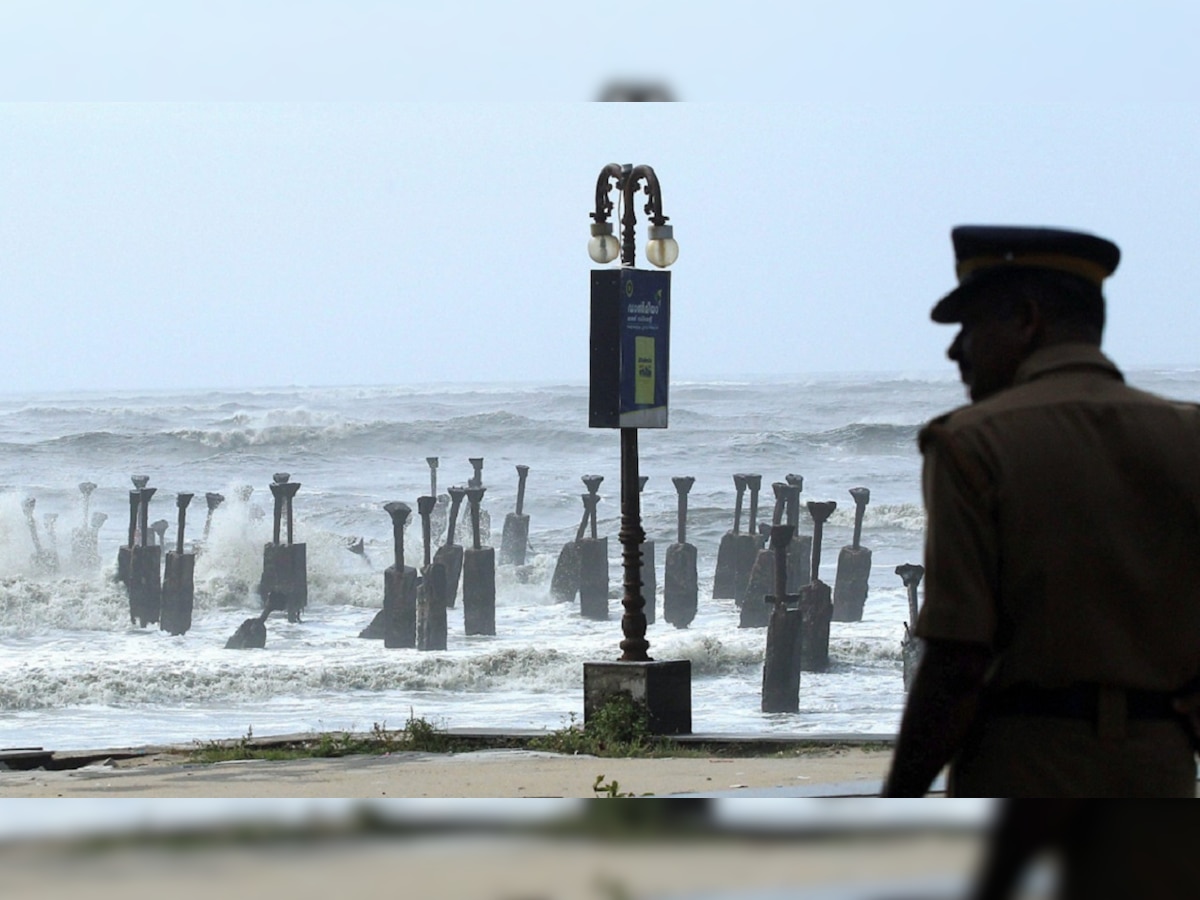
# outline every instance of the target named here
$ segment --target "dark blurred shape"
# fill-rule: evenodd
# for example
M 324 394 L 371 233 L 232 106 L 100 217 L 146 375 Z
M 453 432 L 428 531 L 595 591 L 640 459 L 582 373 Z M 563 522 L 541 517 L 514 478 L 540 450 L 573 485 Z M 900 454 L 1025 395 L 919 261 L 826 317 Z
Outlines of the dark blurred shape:
M 664 82 L 641 80 L 613 79 L 603 86 L 597 98 L 597 102 L 673 102 L 677 99 L 670 87 Z
M 1057 859 L 1059 875 L 1053 896 L 1064 900 L 1104 897 L 1190 898 L 1200 896 L 1200 861 L 1194 853 L 1200 825 L 1184 808 L 1145 803 L 1118 804 L 1086 800 L 1008 800 L 999 808 L 980 873 L 970 900 L 1001 900 L 1021 896 L 1020 888 L 1032 865 L 1048 855 Z

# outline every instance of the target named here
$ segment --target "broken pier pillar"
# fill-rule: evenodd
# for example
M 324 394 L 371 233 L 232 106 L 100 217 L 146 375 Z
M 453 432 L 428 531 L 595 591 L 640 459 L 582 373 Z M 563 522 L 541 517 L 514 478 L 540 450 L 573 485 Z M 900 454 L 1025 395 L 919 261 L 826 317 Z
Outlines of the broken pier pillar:
M 677 527 L 677 540 L 667 548 L 664 566 L 664 582 L 663 603 L 664 619 L 677 628 L 685 628 L 693 621 L 698 609 L 698 572 L 696 547 L 687 542 L 687 497 L 695 481 L 694 476 L 672 477 L 678 498 Z
M 786 591 L 786 582 L 782 593 L 775 584 L 776 563 L 775 558 L 777 551 L 787 554 L 786 550 L 778 551 L 773 544 L 758 551 L 748 579 L 746 598 L 749 602 L 743 602 L 739 612 L 739 627 L 767 627 L 771 609 L 761 600 L 771 594 L 782 596 Z M 782 524 L 788 486 L 783 482 L 775 482 L 772 486 L 775 498 L 771 529 L 768 533 L 773 538 L 775 534 L 774 528 Z M 786 572 L 786 554 L 783 560 Z
M 472 534 L 472 546 L 464 551 L 463 568 L 463 600 L 464 630 L 466 635 L 496 635 L 495 617 L 496 590 L 495 585 L 495 549 L 481 544 L 480 505 L 486 489 L 481 485 L 467 488 Z
M 900 576 L 907 591 L 909 611 L 909 621 L 904 623 L 904 635 L 901 646 L 904 686 L 906 691 L 910 690 L 912 682 L 919 667 L 923 651 L 923 642 L 913 632 L 919 611 L 918 600 L 918 587 L 925 571 L 924 567 L 916 564 L 900 564 L 894 571 Z
M 142 627 L 152 623 L 158 623 L 161 612 L 161 547 L 149 543 L 149 528 L 147 524 L 149 503 L 157 489 L 143 486 L 138 491 L 138 540 L 130 550 L 128 578 L 126 583 L 131 622 Z
M 418 497 L 418 511 L 422 524 L 424 561 L 417 596 L 417 623 L 416 646 L 419 651 L 446 650 L 448 636 L 446 594 L 446 570 L 444 564 L 431 562 L 432 536 L 432 514 L 438 498 L 434 495 Z
M 524 465 L 517 465 L 518 487 L 515 512 L 508 514 L 505 519 L 500 548 L 499 563 L 503 565 L 524 565 L 529 532 L 529 516 L 523 512 L 525 488 L 529 467 Z
M 832 600 L 830 586 L 819 580 L 821 549 L 824 523 L 836 508 L 835 501 L 819 502 L 808 501 L 807 507 L 814 524 L 812 565 L 812 582 L 800 589 L 801 631 L 801 666 L 805 671 L 824 672 L 828 668 L 830 624 L 832 617 Z
M 587 619 L 606 620 L 609 614 L 609 583 L 607 537 L 599 537 L 597 508 L 600 498 L 597 492 L 603 477 L 592 475 L 582 479 L 589 492 L 582 497 L 585 507 L 585 519 L 589 524 L 589 535 L 579 539 L 579 580 L 580 614 Z
M 175 549 L 166 552 L 163 577 L 160 624 L 160 629 L 172 635 L 183 635 L 191 628 L 194 605 L 194 583 L 195 553 L 184 551 L 186 511 L 194 495 L 190 493 L 178 493 L 176 499 L 178 513 Z
M 735 599 L 736 567 L 736 544 L 741 535 L 741 518 L 747 477 L 743 474 L 733 474 L 736 491 L 736 496 L 733 527 L 723 535 L 719 545 L 714 574 L 712 598 L 717 599 Z
M 769 608 L 761 696 L 761 711 L 766 713 L 797 712 L 799 708 L 799 692 L 801 677 L 801 632 L 802 614 L 799 608 L 800 594 L 787 594 L 787 551 L 793 532 L 793 526 L 776 524 L 772 527 L 770 539 L 775 583 L 774 592 L 765 596 L 763 605 Z
M 800 495 L 803 489 L 804 478 L 797 474 L 787 474 L 784 479 L 788 486 L 786 494 L 787 498 L 785 513 L 787 524 L 793 527 L 793 535 L 788 547 L 788 593 L 796 593 L 802 587 L 811 581 L 812 535 L 800 533 Z
M 842 547 L 839 556 L 833 596 L 833 621 L 844 622 L 854 622 L 861 621 L 868 592 L 868 583 L 873 555 L 870 549 L 861 545 L 861 536 L 864 513 L 870 497 L 870 490 L 864 487 L 855 487 L 849 491 L 856 505 L 852 544 Z
M 291 482 L 289 473 L 276 473 L 270 486 L 274 501 L 273 540 L 264 547 L 263 573 L 257 590 L 266 608 L 286 611 L 289 622 L 299 622 L 301 613 L 307 604 L 307 583 L 306 544 L 294 542 L 293 500 L 301 484 Z M 286 543 L 283 542 L 282 525 L 286 519 Z
M 641 562 L 642 594 L 644 601 L 643 609 L 647 625 L 654 624 L 656 620 L 657 586 L 656 557 L 655 542 L 651 540 L 644 540 L 640 545 L 642 555 Z M 648 480 L 648 476 L 639 476 L 639 494 L 643 491 Z
M 448 489 L 451 500 L 450 509 L 448 515 L 446 541 L 435 553 L 434 562 L 442 564 L 446 571 L 446 605 L 451 608 L 455 606 L 458 593 L 463 565 L 463 547 L 455 541 L 457 522 L 463 500 L 466 496 L 466 488 L 455 486 Z
M 389 502 L 383 505 L 391 518 L 393 527 L 394 561 L 384 572 L 383 627 L 383 639 L 385 648 L 414 648 L 416 644 L 417 591 L 417 573 L 415 568 L 405 564 L 404 545 L 404 529 L 411 513 L 409 505 L 402 502 Z

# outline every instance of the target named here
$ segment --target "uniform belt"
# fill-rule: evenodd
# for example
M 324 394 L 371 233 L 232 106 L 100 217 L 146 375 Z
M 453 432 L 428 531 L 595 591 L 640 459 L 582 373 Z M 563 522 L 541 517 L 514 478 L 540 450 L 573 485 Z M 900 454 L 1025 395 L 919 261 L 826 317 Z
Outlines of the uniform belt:
M 985 701 L 985 710 L 994 715 L 1051 717 L 1083 720 L 1095 722 L 1099 714 L 1101 688 L 1096 685 L 1082 685 L 1065 688 L 1051 689 L 1022 685 L 1005 688 Z M 1139 720 L 1176 719 L 1179 715 L 1172 706 L 1173 693 L 1138 690 L 1124 690 L 1126 718 Z

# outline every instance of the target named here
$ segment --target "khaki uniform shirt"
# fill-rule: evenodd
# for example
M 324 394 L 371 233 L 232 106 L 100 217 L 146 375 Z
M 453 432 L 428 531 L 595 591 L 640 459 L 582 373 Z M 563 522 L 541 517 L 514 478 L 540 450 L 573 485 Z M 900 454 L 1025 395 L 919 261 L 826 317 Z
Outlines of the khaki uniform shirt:
M 1127 386 L 1119 370 L 1095 346 L 1065 343 L 1037 351 L 1020 366 L 1013 387 L 933 421 L 921 434 L 927 525 L 925 601 L 915 630 L 920 637 L 983 643 L 997 655 L 989 686 L 997 689 L 1020 683 L 1051 689 L 1083 683 L 1161 691 L 1176 690 L 1200 673 L 1200 408 L 1172 402 Z

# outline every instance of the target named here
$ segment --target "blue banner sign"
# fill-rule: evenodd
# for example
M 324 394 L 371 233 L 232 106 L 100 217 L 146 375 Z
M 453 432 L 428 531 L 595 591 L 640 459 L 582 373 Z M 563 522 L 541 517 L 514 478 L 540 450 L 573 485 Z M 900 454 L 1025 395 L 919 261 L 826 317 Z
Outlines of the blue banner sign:
M 630 268 L 593 270 L 591 274 L 590 388 L 589 427 L 667 428 L 668 421 L 670 272 Z

